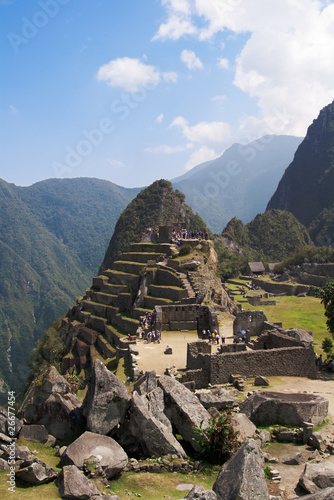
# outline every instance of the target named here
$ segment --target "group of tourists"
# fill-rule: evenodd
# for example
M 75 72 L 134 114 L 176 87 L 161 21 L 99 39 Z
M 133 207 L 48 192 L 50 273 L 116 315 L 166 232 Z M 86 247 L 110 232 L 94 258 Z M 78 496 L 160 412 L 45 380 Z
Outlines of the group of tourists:
M 184 228 L 182 229 L 173 231 L 171 239 L 171 242 L 184 240 L 189 239 L 208 239 L 208 234 L 207 232 L 199 231 L 188 231 L 188 230 Z
M 328 359 L 325 363 L 323 360 L 321 354 L 318 358 L 316 354 L 315 357 L 315 359 L 316 365 L 320 371 L 326 371 L 330 373 L 334 373 L 334 360 L 332 359 Z
M 209 343 L 215 343 L 219 346 L 220 336 L 217 330 L 215 330 L 212 332 L 209 330 L 203 329 L 202 332 L 202 339 L 204 340 L 208 340 Z M 222 344 L 224 344 L 226 340 L 225 336 L 223 335 L 222 334 L 221 340 Z
M 161 337 L 161 332 L 159 331 L 151 330 L 153 331 L 148 331 L 146 334 L 145 331 L 142 331 L 142 337 L 144 341 L 145 339 L 147 343 L 152 343 L 150 342 L 156 343 L 154 342 L 160 343 Z
M 154 317 L 153 313 L 147 312 L 146 311 L 145 316 L 144 316 L 140 318 L 140 326 L 142 329 L 149 328 L 152 326 L 153 326 L 154 321 Z

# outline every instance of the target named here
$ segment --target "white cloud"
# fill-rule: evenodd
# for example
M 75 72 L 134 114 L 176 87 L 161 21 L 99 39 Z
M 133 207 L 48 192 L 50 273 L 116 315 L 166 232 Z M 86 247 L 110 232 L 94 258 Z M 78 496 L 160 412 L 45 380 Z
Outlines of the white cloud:
M 155 121 L 157 122 L 155 123 L 161 124 L 163 120 L 164 116 L 164 114 L 162 113 L 159 115 L 158 115 Z
M 194 126 L 190 126 L 183 116 L 179 116 L 174 119 L 169 127 L 174 128 L 172 127 L 180 128 L 183 136 L 187 138 L 189 141 L 203 144 L 212 143 L 216 143 L 221 144 L 229 141 L 231 132 L 230 125 L 224 122 L 200 122 Z
M 184 152 L 194 147 L 192 143 L 187 143 L 186 145 L 174 146 L 165 145 L 161 145 L 150 147 L 145 148 L 145 151 L 151 153 L 152 153 L 172 154 L 177 153 Z
M 178 76 L 176 72 L 165 72 L 163 73 L 162 74 L 163 79 L 165 82 L 169 82 L 176 83 L 178 79 Z
M 19 110 L 13 105 L 9 105 L 10 112 L 13 114 L 18 114 L 19 112 Z
M 334 2 L 312 0 L 188 0 L 180 11 L 176 6 L 177 1 L 166 0 L 163 4 L 167 10 L 167 18 L 164 23 L 163 38 L 177 39 L 185 35 L 192 35 L 203 41 L 211 38 L 219 31 L 230 31 L 235 34 L 248 34 L 248 39 L 233 64 L 235 74 L 234 85 L 256 100 L 259 110 L 258 116 L 244 118 L 243 125 L 244 129 L 252 123 L 262 127 L 271 127 L 278 113 L 290 118 L 280 125 L 281 133 L 304 135 L 307 127 L 318 114 L 320 109 L 332 101 L 334 94 L 334 66 L 331 61 L 334 50 Z M 182 29 L 172 29 L 174 18 L 185 23 Z M 226 46 L 227 51 L 228 40 L 225 40 Z
M 126 164 L 122 162 L 117 160 L 111 159 L 107 158 L 109 159 L 106 159 L 107 162 L 115 168 L 123 168 L 127 165 Z
M 213 149 L 209 148 L 206 146 L 202 146 L 202 147 L 192 153 L 185 167 L 186 171 L 190 170 L 194 167 L 204 162 L 211 160 L 216 159 L 218 155 L 217 154 Z
M 226 58 L 219 58 L 217 62 L 217 67 L 221 69 L 229 69 L 229 60 Z
M 97 74 L 97 79 L 100 81 L 106 81 L 109 86 L 124 88 L 126 91 L 131 92 L 137 91 L 140 87 L 144 87 L 148 85 L 157 85 L 162 79 L 167 82 L 177 82 L 177 73 L 173 72 L 166 73 L 162 73 L 154 66 L 145 64 L 138 59 L 125 57 L 115 59 L 100 67 Z
M 185 63 L 189 70 L 199 69 L 203 69 L 203 64 L 193 51 L 185 49 L 184 49 L 181 54 L 181 61 Z
M 176 15 L 171 15 L 168 19 L 166 23 L 162 23 L 159 28 L 157 33 L 154 35 L 153 40 L 162 39 L 171 39 L 176 40 L 180 38 L 185 35 L 192 35 L 196 34 L 197 30 L 192 24 L 190 20 L 182 16 Z

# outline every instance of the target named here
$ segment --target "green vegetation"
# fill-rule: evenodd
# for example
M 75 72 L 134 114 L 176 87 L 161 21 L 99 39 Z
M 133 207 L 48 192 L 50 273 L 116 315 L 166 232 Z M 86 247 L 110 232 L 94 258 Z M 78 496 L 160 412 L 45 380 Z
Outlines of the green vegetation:
M 187 227 L 197 231 L 208 231 L 207 227 L 200 217 L 192 212 L 191 208 L 185 204 L 185 196 L 179 191 L 173 191 L 173 185 L 168 181 L 164 180 L 160 180 L 155 182 L 147 188 L 142 190 L 130 204 L 126 208 L 122 213 L 118 220 L 102 265 L 103 269 L 111 268 L 113 263 L 121 254 L 129 249 L 131 243 L 139 242 L 142 236 L 147 230 L 147 228 L 152 228 L 170 224 L 174 222 L 183 222 Z
M 131 472 L 123 474 L 118 478 L 110 482 L 111 490 L 117 494 L 121 500 L 127 500 L 129 497 L 128 492 L 132 493 L 132 496 L 140 494 L 144 500 L 164 500 L 167 496 L 173 499 L 179 499 L 186 494 L 176 488 L 180 484 L 187 484 L 192 485 L 196 484 L 203 487 L 207 490 L 211 490 L 214 482 L 218 475 L 219 471 L 219 467 L 210 465 L 209 467 L 204 467 L 197 475 L 177 473 L 176 472 L 170 473 L 135 473 Z
M 289 268 L 289 266 L 294 266 L 302 264 L 304 262 L 316 263 L 318 262 L 322 263 L 327 262 L 334 262 L 334 249 L 330 247 L 323 247 L 305 246 L 304 248 L 300 248 L 295 250 L 291 255 L 286 258 L 279 264 L 275 268 L 275 272 L 280 273 Z
M 238 436 L 239 432 L 238 431 L 234 431 L 231 411 L 227 410 L 226 412 L 221 413 L 217 416 L 210 419 L 208 428 L 203 428 L 201 424 L 196 430 L 199 437 L 197 443 L 201 448 L 201 452 L 200 457 L 214 464 L 223 464 L 236 452 L 239 446 Z
M 282 322 L 284 328 L 299 328 L 308 331 L 312 331 L 313 335 L 315 351 L 319 354 L 322 352 L 322 343 L 326 334 L 326 328 L 323 308 L 319 299 L 315 297 L 308 296 L 304 297 L 288 296 L 283 296 L 279 297 L 275 297 L 276 302 L 276 306 L 253 306 L 246 302 L 242 303 L 243 309 L 258 310 L 263 310 L 269 321 L 276 322 Z
M 328 331 L 331 333 L 334 339 L 334 279 L 329 279 L 325 287 L 316 290 L 316 296 L 320 298 L 321 302 L 324 306 L 325 310 L 325 315 L 327 318 L 326 322 Z

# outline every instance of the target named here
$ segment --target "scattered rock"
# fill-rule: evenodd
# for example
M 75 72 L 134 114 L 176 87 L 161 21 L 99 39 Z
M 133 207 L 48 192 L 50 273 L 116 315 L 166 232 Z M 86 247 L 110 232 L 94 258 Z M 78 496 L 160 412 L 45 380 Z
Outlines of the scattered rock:
M 238 439 L 242 443 L 251 438 L 253 438 L 256 432 L 256 427 L 246 415 L 242 413 L 233 413 L 232 418 L 232 423 L 234 430 L 239 432 Z
M 25 461 L 21 466 L 19 470 L 16 471 L 16 477 L 21 480 L 28 483 L 35 485 L 39 485 L 47 483 L 57 479 L 58 473 L 48 465 L 44 462 L 34 457 L 33 459 Z
M 196 429 L 202 425 L 203 429 L 207 428 L 209 424 L 210 416 L 206 409 L 202 406 L 198 399 L 190 390 L 185 387 L 181 383 L 174 379 L 163 374 L 158 380 L 158 384 L 164 392 L 165 412 L 167 416 L 184 440 L 190 443 L 195 451 L 202 451 L 198 441 L 199 437 Z
M 254 382 L 254 386 L 269 386 L 270 384 L 268 378 L 267 378 L 263 376 L 256 376 Z
M 295 453 L 286 455 L 281 458 L 281 463 L 287 465 L 299 465 L 305 462 L 305 460 L 302 453 L 300 452 Z
M 21 430 L 19 437 L 30 441 L 34 441 L 39 442 L 43 444 L 47 443 L 49 437 L 48 432 L 44 425 L 24 425 Z
M 217 496 L 217 500 L 235 499 L 242 500 L 269 500 L 269 495 L 264 474 L 264 461 L 262 452 L 254 440 L 252 439 L 247 442 L 223 465 L 213 486 L 213 490 Z
M 96 486 L 85 476 L 83 472 L 78 469 L 75 465 L 70 465 L 68 466 L 64 466 L 57 479 L 56 483 L 58 487 L 58 491 L 61 498 L 72 499 L 88 499 L 96 496 L 101 499 L 100 492 Z
M 52 365 L 40 381 L 39 377 L 31 383 L 22 403 L 19 413 L 25 419 L 28 424 L 37 424 L 45 426 L 49 434 L 59 439 L 63 439 L 81 433 L 85 428 L 85 422 L 81 410 L 82 403 L 71 391 L 71 385 L 57 371 Z
M 323 450 L 325 446 L 324 445 L 324 441 L 320 433 L 319 432 L 315 432 L 309 437 L 308 442 L 308 444 L 318 450 Z
M 93 368 L 91 381 L 85 401 L 87 422 L 87 429 L 95 433 L 106 435 L 116 428 L 118 424 L 124 420 L 125 415 L 131 404 L 131 399 L 125 386 L 113 373 L 109 371 L 103 363 L 97 359 Z
M 127 455 L 123 449 L 115 440 L 109 437 L 87 431 L 67 447 L 66 451 L 62 454 L 61 459 L 63 465 L 75 465 L 79 468 L 82 468 L 85 460 L 93 456 L 98 458 L 107 478 L 109 479 L 121 472 L 128 463 L 128 459 Z
M 8 413 L 6 409 L 4 407 L 0 406 L 0 433 L 4 434 L 7 436 L 9 435 L 8 430 Z M 10 437 L 16 437 L 19 433 L 23 425 L 21 421 L 17 418 L 15 416 L 14 425 L 14 435 Z
M 321 490 L 316 493 L 308 495 L 301 497 L 305 500 L 333 500 L 334 498 L 334 488 L 326 488 L 322 490 Z M 293 500 L 299 500 L 300 497 L 297 498 Z
M 181 445 L 170 431 L 159 421 L 152 415 L 148 409 L 147 401 L 145 404 L 145 399 L 134 392 L 133 397 L 133 411 L 131 417 L 135 420 L 139 430 L 138 437 L 143 443 L 143 448 L 148 450 L 149 456 L 161 456 L 170 454 L 174 454 L 180 457 L 187 457 Z
M 328 488 L 328 487 L 333 488 L 334 486 L 334 463 L 327 462 L 326 464 L 325 462 L 319 464 L 307 463 L 303 472 L 299 480 L 299 485 L 303 488 L 310 493 L 315 493 L 321 489 Z
M 200 486 L 194 486 L 191 490 L 184 498 L 184 500 L 217 500 L 217 496 L 215 492 L 212 490 L 205 490 L 204 487 Z
M 164 351 L 164 354 L 173 354 L 172 346 L 168 345 L 167 345 Z
M 238 399 L 235 396 L 231 391 L 221 389 L 217 391 L 212 391 L 204 389 L 196 390 L 195 394 L 198 398 L 203 406 L 207 409 L 212 408 L 216 408 L 217 410 L 221 410 L 226 409 L 231 407 L 235 407 L 239 405 Z
M 157 388 L 157 383 L 156 372 L 154 371 L 149 371 L 151 372 L 147 372 L 141 377 L 136 381 L 133 387 L 133 391 L 136 391 L 139 395 L 143 395 L 149 393 Z

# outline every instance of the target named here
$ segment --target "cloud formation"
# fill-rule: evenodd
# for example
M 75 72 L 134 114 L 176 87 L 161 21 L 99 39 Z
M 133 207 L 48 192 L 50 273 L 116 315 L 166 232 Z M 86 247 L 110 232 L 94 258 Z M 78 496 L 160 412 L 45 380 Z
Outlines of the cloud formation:
M 202 144 L 214 143 L 218 144 L 222 144 L 229 141 L 230 137 L 230 124 L 223 122 L 200 122 L 194 126 L 190 126 L 187 120 L 184 117 L 180 116 L 173 120 L 170 126 L 172 128 L 179 128 L 181 131 L 183 136 L 192 142 L 196 142 Z
M 182 8 L 177 6 L 179 2 L 175 0 L 163 0 L 166 11 L 166 18 L 157 31 L 155 38 L 176 39 L 191 35 L 202 41 L 210 40 L 217 32 L 230 31 L 236 35 L 248 34 L 248 39 L 232 64 L 235 72 L 234 85 L 257 100 L 259 111 L 257 116 L 245 117 L 240 125 L 246 134 L 249 126 L 256 124 L 258 129 L 272 128 L 277 114 L 285 115 L 285 119 L 273 133 L 284 133 L 296 135 L 304 135 L 307 127 L 317 115 L 320 109 L 332 101 L 334 93 L 334 66 L 331 61 L 334 50 L 334 4 L 327 1 L 309 0 L 182 0 Z M 221 68 L 232 67 L 223 56 L 218 63 Z M 179 29 L 171 28 L 178 25 Z
M 161 80 L 174 83 L 177 81 L 177 73 L 173 72 L 161 72 L 154 66 L 145 64 L 136 58 L 123 57 L 115 59 L 100 67 L 97 73 L 97 79 L 100 81 L 106 81 L 109 86 L 123 88 L 129 92 L 136 92 L 139 88 L 147 86 L 155 86 L 159 84 Z
M 181 52 L 181 61 L 185 63 L 189 70 L 203 69 L 203 64 L 193 51 L 185 49 Z
M 164 145 L 159 145 L 145 148 L 145 151 L 151 153 L 157 153 L 168 154 L 166 155 L 177 153 L 184 152 L 194 147 L 192 143 L 188 143 L 185 145 L 174 146 Z

